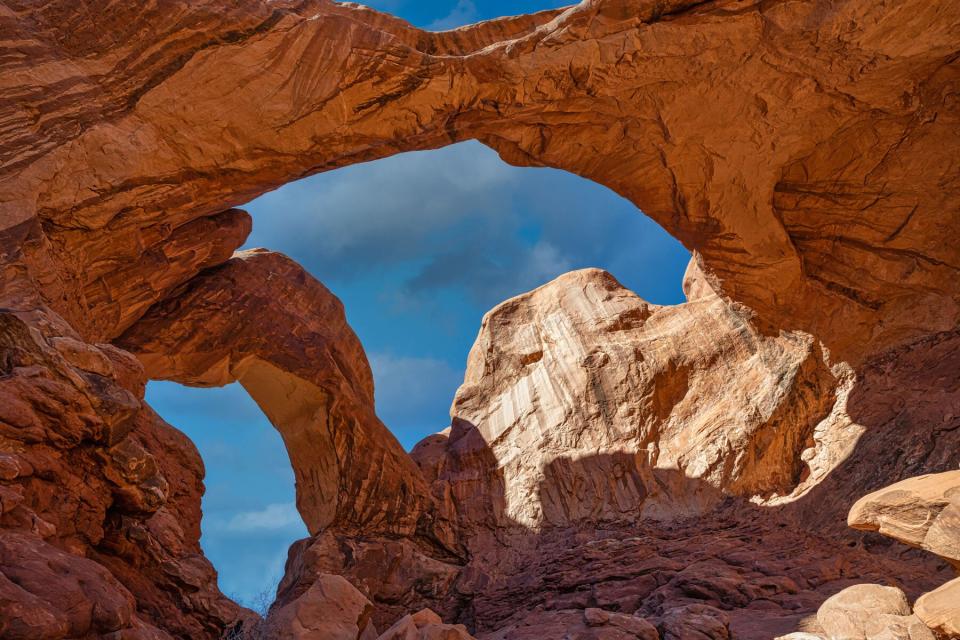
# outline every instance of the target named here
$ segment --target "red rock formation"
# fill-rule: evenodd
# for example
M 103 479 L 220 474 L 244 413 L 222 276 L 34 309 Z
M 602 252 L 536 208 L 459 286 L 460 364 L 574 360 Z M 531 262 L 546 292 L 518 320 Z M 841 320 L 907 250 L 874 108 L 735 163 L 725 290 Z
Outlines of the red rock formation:
M 32 326 L 15 313 L 0 312 L 2 338 L 0 388 L 0 478 L 0 571 L 0 636 L 11 639 L 40 640 L 124 632 L 123 638 L 213 637 L 243 614 L 240 609 L 217 591 L 215 572 L 198 547 L 203 466 L 193 444 L 142 404 L 145 377 L 139 364 L 127 353 L 109 345 L 89 345 L 71 336 L 50 336 L 50 327 L 37 323 Z
M 960 13 L 953 4 L 912 0 L 885 7 L 863 0 L 847 0 L 832 8 L 800 2 L 589 0 L 567 10 L 489 22 L 447 33 L 429 34 L 367 9 L 324 1 L 238 2 L 228 9 L 207 0 L 194 3 L 117 6 L 99 2 L 79 13 L 74 3 L 8 3 L 0 28 L 8 43 L 0 111 L 5 122 L 0 188 L 4 229 L 40 220 L 48 243 L 30 262 L 32 270 L 50 274 L 45 298 L 89 338 L 113 338 L 123 326 L 107 325 L 86 290 L 108 274 L 132 268 L 148 246 L 160 251 L 171 230 L 198 218 L 215 214 L 296 177 L 406 150 L 476 138 L 496 148 L 508 162 L 557 166 L 603 183 L 629 198 L 700 254 L 722 292 L 754 310 L 770 325 L 816 334 L 843 360 L 957 325 L 958 249 L 950 238 L 958 186 L 953 160 L 958 140 L 955 64 Z M 104 232 L 123 240 L 103 247 Z
M 434 506 L 418 468 L 374 413 L 372 374 L 358 339 L 347 324 L 341 304 L 329 291 L 289 258 L 272 252 L 256 250 L 236 254 L 231 260 L 192 279 L 176 296 L 156 305 L 117 342 L 139 357 L 151 377 L 202 386 L 240 382 L 279 431 L 289 452 L 297 483 L 297 506 L 311 533 L 317 536 L 309 550 L 298 544 L 280 592 L 279 605 L 289 606 L 311 590 L 317 575 L 345 573 L 374 601 L 393 604 L 376 612 L 375 623 L 383 629 L 405 613 L 433 602 L 414 591 L 412 584 L 438 583 L 426 592 L 444 593 L 455 578 L 462 551 L 452 524 L 453 515 Z
M 154 307 L 116 343 L 138 356 L 150 377 L 201 386 L 217 386 L 239 381 L 283 436 L 297 480 L 297 505 L 311 533 L 317 534 L 334 524 L 352 534 L 380 532 L 400 536 L 413 536 L 423 515 L 426 489 L 412 461 L 374 413 L 373 378 L 359 340 L 347 324 L 341 303 L 324 287 L 285 255 L 256 250 L 237 254 L 233 259 L 194 278 L 175 296 Z
M 538 624 L 585 627 L 594 635 L 632 633 L 640 622 L 593 626 L 595 606 L 651 619 L 663 636 L 767 637 L 852 579 L 895 574 L 910 594 L 944 583 L 942 571 L 840 546 L 839 515 L 860 495 L 905 477 L 956 468 L 960 417 L 960 284 L 957 242 L 960 6 L 950 2 L 587 0 L 574 7 L 432 34 L 362 7 L 319 0 L 127 3 L 7 0 L 0 8 L 0 522 L 0 637 L 214 638 L 245 614 L 221 595 L 198 545 L 202 466 L 193 447 L 141 402 L 147 375 L 206 385 L 241 380 L 285 437 L 298 477 L 298 504 L 315 537 L 294 547 L 276 609 L 293 606 L 328 572 L 343 573 L 374 603 L 377 622 L 427 606 L 484 630 L 524 635 Z M 369 369 L 336 301 L 318 284 L 277 255 L 258 254 L 227 260 L 249 230 L 249 218 L 233 206 L 297 177 L 407 150 L 428 148 L 478 138 L 511 163 L 561 167 L 606 185 L 630 199 L 698 254 L 687 287 L 690 303 L 673 309 L 653 308 L 596 274 L 582 293 L 555 286 L 505 304 L 490 316 L 448 435 L 431 438 L 410 461 L 373 413 Z M 942 591 L 924 611 L 948 611 Z M 705 514 L 696 526 L 676 520 L 683 513 Z M 136 349 L 147 371 L 125 351 L 110 342 Z M 280 273 L 269 292 L 257 278 Z
M 318 638 L 333 640 L 356 640 L 360 637 L 377 636 L 370 618 L 374 606 L 343 577 L 332 575 L 319 575 L 309 589 L 295 600 L 275 611 L 269 620 L 265 622 L 262 636 L 282 640 L 310 640 Z M 259 635 L 249 634 L 254 638 Z

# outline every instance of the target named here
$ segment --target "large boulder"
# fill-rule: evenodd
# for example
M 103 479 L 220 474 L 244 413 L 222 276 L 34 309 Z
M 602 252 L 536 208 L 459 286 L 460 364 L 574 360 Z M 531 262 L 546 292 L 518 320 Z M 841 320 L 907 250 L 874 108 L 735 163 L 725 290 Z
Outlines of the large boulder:
M 463 625 L 444 624 L 439 615 L 429 609 L 424 609 L 414 614 L 404 616 L 377 638 L 377 640 L 474 640 Z
M 915 604 L 915 614 L 921 620 L 941 638 L 960 638 L 960 578 L 956 578 L 935 590 L 925 594 L 918 598 Z
M 912 614 L 905 594 L 898 588 L 872 584 L 859 584 L 848 588 L 836 594 L 823 603 L 817 614 L 817 620 L 827 640 L 934 640 L 934 635 L 922 619 Z
M 310 588 L 298 598 L 282 607 L 271 610 L 265 626 L 270 640 L 358 640 L 371 624 L 373 606 L 367 598 L 341 576 L 322 574 L 317 576 Z
M 941 473 L 924 475 L 907 479 L 869 494 L 857 501 L 849 512 L 848 523 L 852 528 L 875 531 L 910 545 L 927 550 L 942 557 L 960 568 L 960 469 Z

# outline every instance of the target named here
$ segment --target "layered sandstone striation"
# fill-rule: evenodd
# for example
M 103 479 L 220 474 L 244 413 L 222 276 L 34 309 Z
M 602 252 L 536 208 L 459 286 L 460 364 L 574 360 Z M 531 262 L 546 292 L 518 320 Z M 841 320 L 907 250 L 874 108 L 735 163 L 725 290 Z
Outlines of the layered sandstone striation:
M 960 567 L 960 471 L 953 471 L 910 478 L 863 497 L 851 508 L 847 523 L 854 528 L 877 531 L 909 545 L 925 549 Z
M 813 491 L 831 470 L 823 461 L 855 446 L 858 429 L 849 412 L 850 371 L 844 366 L 830 366 L 816 342 L 804 334 L 763 335 L 709 287 L 694 258 L 685 281 L 689 302 L 666 308 L 648 304 L 597 268 L 569 273 L 540 288 L 499 305 L 485 316 L 454 403 L 451 428 L 420 443 L 411 453 L 430 482 L 438 502 L 451 504 L 469 552 L 469 562 L 455 585 L 455 594 L 467 597 L 460 613 L 493 638 L 534 639 L 542 625 L 574 625 L 589 606 L 639 616 L 665 630 L 691 628 L 691 617 L 739 638 L 769 638 L 795 629 L 825 597 L 868 575 L 896 581 L 915 596 L 948 578 L 944 565 L 930 560 L 904 561 L 836 548 L 846 543 L 828 535 L 850 503 L 822 503 Z M 691 630 L 668 632 L 681 639 Z
M 224 598 L 198 545 L 203 468 L 193 445 L 142 402 L 148 377 L 204 386 L 241 381 L 283 435 L 297 476 L 298 505 L 312 536 L 294 545 L 270 620 L 277 638 L 387 630 L 413 637 L 462 637 L 461 622 L 482 637 L 524 640 L 546 632 L 600 638 L 767 638 L 799 628 L 827 598 L 856 582 L 898 583 L 915 610 L 887 627 L 898 638 L 919 621 L 942 637 L 955 632 L 957 582 L 939 557 L 904 556 L 897 543 L 842 530 L 843 514 L 863 495 L 907 478 L 957 469 L 960 446 L 960 247 L 957 243 L 960 5 L 930 1 L 587 0 L 568 8 L 432 34 L 361 6 L 321 0 L 211 0 L 132 3 L 7 0 L 0 5 L 0 581 L 0 638 L 202 639 L 261 628 L 253 615 Z M 493 309 L 484 322 L 447 429 L 406 454 L 374 413 L 370 369 L 335 297 L 290 260 L 268 251 L 234 254 L 250 230 L 250 218 L 235 207 L 292 179 L 409 150 L 430 148 L 477 138 L 513 164 L 559 167 L 606 185 L 632 201 L 695 252 L 683 306 L 650 306 L 600 271 L 577 272 Z M 954 560 L 952 495 L 922 479 L 864 498 L 850 521 Z
M 17 242 L 35 241 L 27 261 L 48 302 L 89 339 L 116 337 L 129 317 L 104 317 L 102 306 L 126 295 L 109 287 L 153 287 L 148 281 L 110 277 L 160 254 L 181 226 L 222 212 L 293 178 L 387 155 L 475 138 L 496 148 L 509 163 L 559 166 L 604 184 L 630 199 L 700 255 L 723 294 L 751 308 L 770 327 L 806 330 L 846 360 L 957 325 L 959 248 L 950 242 L 958 185 L 953 153 L 958 141 L 955 56 L 960 13 L 952 3 L 912 0 L 891 6 L 847 0 L 829 9 L 813 2 L 588 0 L 566 10 L 492 21 L 446 33 L 430 34 L 365 8 L 322 0 L 158 3 L 138 6 L 94 3 L 84 12 L 66 0 L 40 5 L 10 0 L 0 18 L 5 45 L 0 172 L 0 214 Z M 186 280 L 195 265 L 179 262 L 168 270 Z

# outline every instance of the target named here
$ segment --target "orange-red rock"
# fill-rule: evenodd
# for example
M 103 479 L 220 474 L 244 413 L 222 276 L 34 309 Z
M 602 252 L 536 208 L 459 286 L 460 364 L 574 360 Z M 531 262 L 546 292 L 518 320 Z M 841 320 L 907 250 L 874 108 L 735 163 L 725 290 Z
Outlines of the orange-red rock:
M 3 80 L 0 197 L 3 228 L 43 223 L 44 246 L 27 256 L 32 271 L 50 274 L 45 298 L 89 337 L 112 337 L 122 328 L 99 320 L 102 301 L 85 297 L 94 280 L 133 269 L 149 246 L 162 253 L 171 229 L 230 208 L 295 177 L 389 154 L 474 138 L 495 147 L 509 163 L 558 166 L 605 184 L 624 195 L 700 254 L 722 292 L 756 311 L 768 325 L 813 332 L 843 359 L 954 327 L 960 318 L 957 246 L 949 241 L 959 187 L 953 165 L 958 138 L 954 64 L 960 12 L 953 4 L 912 0 L 891 6 L 846 0 L 831 10 L 809 2 L 596 0 L 526 18 L 498 20 L 435 35 L 364 8 L 319 0 L 222 4 L 208 1 L 144 7 L 97 4 L 82 13 L 70 2 L 8 4 L 0 28 L 10 51 Z M 120 240 L 103 247 L 104 233 Z M 133 277 L 128 287 L 150 286 Z
M 944 582 L 944 567 L 869 553 L 836 528 L 855 498 L 903 478 L 956 468 L 960 420 L 960 247 L 957 243 L 960 6 L 950 2 L 603 0 L 433 35 L 360 6 L 319 0 L 212 0 L 129 3 L 7 0 L 0 10 L 0 500 L 0 571 L 0 636 L 19 637 L 214 638 L 248 615 L 221 595 L 198 545 L 202 467 L 194 447 L 141 402 L 147 374 L 201 385 L 241 380 L 285 437 L 298 477 L 298 505 L 315 536 L 293 548 L 277 607 L 292 606 L 332 570 L 348 577 L 374 606 L 378 623 L 427 606 L 488 633 L 589 627 L 582 611 L 596 607 L 656 620 L 661 636 L 774 637 L 850 580 L 897 578 L 912 596 Z M 293 265 L 270 253 L 227 259 L 249 231 L 248 216 L 232 207 L 294 178 L 407 150 L 431 148 L 471 138 L 492 146 L 509 163 L 564 168 L 614 188 L 697 252 L 685 286 L 690 302 L 674 308 L 653 308 L 599 276 L 579 274 L 499 307 L 488 319 L 447 434 L 431 438 L 409 459 L 373 413 L 369 369 L 335 299 Z M 283 274 L 269 292 L 262 287 L 264 268 Z M 269 309 L 276 327 L 254 317 L 253 308 Z M 54 610 L 51 597 L 71 603 L 69 615 Z M 109 341 L 135 349 L 148 371 L 126 352 Z
M 360 592 L 341 576 L 323 574 L 316 577 L 310 589 L 288 604 L 271 610 L 267 620 L 262 625 L 262 635 L 273 640 L 356 640 L 375 633 L 371 619 L 373 606 Z
M 297 481 L 297 505 L 311 533 L 319 533 L 333 526 L 351 533 L 413 535 L 425 510 L 427 492 L 415 465 L 374 413 L 372 374 L 358 339 L 347 324 L 341 303 L 322 285 L 284 255 L 258 250 L 239 253 L 233 259 L 196 277 L 176 296 L 156 305 L 117 342 L 138 357 L 150 377 L 201 386 L 222 385 L 239 380 L 283 436 Z
M 924 549 L 940 556 L 960 567 L 960 471 L 955 470 L 907 479 L 865 496 L 852 506 L 848 516 L 848 524 L 856 529 L 874 530 L 910 545 Z
M 940 637 L 945 638 L 952 638 L 960 636 L 960 578 L 957 578 L 932 591 L 921 596 L 915 603 L 915 612 L 917 617 Z

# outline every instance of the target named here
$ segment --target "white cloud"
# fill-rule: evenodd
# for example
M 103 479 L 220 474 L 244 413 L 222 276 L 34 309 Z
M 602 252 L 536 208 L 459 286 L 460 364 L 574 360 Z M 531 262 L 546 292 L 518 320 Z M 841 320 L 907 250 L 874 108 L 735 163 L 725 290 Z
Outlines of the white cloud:
M 286 528 L 302 527 L 302 521 L 294 503 L 276 503 L 270 504 L 260 510 L 241 512 L 234 515 L 222 526 L 223 530 L 234 532 L 243 532 L 288 529 Z
M 548 242 L 540 241 L 526 255 L 522 269 L 523 277 L 527 285 L 532 288 L 549 281 L 570 270 L 572 263 L 553 245 Z
M 467 218 L 486 217 L 494 225 L 498 212 L 505 212 L 509 186 L 516 181 L 518 175 L 491 150 L 474 141 L 428 152 L 413 152 L 310 177 L 260 197 L 246 207 L 255 218 L 254 231 L 246 246 L 263 246 L 284 251 L 318 272 L 361 273 L 377 266 L 420 257 L 437 245 L 438 235 L 455 228 Z
M 458 0 L 458 2 L 448 15 L 433 22 L 427 28 L 435 31 L 439 31 L 452 29 L 478 21 L 478 12 L 473 0 Z
M 454 369 L 445 361 L 433 358 L 405 357 L 382 353 L 370 354 L 370 363 L 375 377 L 375 395 L 378 412 L 389 428 L 406 427 L 428 415 L 442 415 L 450 405 L 456 390 L 463 380 L 463 369 Z M 447 424 L 420 424 L 420 428 L 430 432 L 442 430 Z

